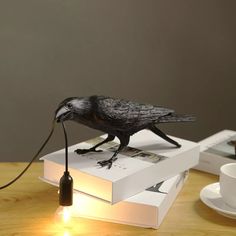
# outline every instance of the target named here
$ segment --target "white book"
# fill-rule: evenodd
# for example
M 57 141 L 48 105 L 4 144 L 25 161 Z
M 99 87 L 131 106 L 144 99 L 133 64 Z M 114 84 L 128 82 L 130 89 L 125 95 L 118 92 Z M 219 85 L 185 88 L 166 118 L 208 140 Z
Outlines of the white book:
M 178 194 L 182 188 L 186 179 L 188 175 L 188 171 L 184 172 L 153 186 L 152 187 L 125 200 L 113 205 L 111 205 L 104 201 L 89 196 L 76 191 L 74 191 L 73 200 L 73 205 L 70 209 L 71 216 L 76 218 L 77 217 L 82 217 L 99 220 L 131 225 L 143 227 L 153 228 L 157 229 L 160 225 L 171 207 Z M 60 206 L 58 210 L 60 210 Z M 45 181 L 44 179 L 41 180 Z
M 199 147 L 196 143 L 182 139 L 171 137 L 183 146 L 181 148 L 177 148 L 172 145 L 151 132 L 147 130 L 143 130 L 132 136 L 129 146 L 118 155 L 118 160 L 115 161 L 110 169 L 97 165 L 97 161 L 108 159 L 112 156 L 114 150 L 116 150 L 119 142 L 116 138 L 114 142 L 108 143 L 100 147 L 105 151 L 98 153 L 91 153 L 80 155 L 73 152 L 78 148 L 89 148 L 106 136 L 104 136 L 69 147 L 69 171 L 74 180 L 74 189 L 104 200 L 113 204 L 126 199 L 136 194 L 157 183 L 169 178 L 198 164 L 199 156 Z M 43 157 L 44 163 L 44 178 L 51 182 L 58 183 L 64 171 L 64 149 L 50 154 Z
M 200 155 L 199 164 L 194 168 L 205 172 L 206 172 L 214 174 L 219 175 L 221 166 L 228 163 L 236 162 L 236 160 L 235 147 L 229 143 L 231 142 L 229 141 L 236 140 L 236 131 L 228 130 L 223 130 L 199 142 L 200 148 Z

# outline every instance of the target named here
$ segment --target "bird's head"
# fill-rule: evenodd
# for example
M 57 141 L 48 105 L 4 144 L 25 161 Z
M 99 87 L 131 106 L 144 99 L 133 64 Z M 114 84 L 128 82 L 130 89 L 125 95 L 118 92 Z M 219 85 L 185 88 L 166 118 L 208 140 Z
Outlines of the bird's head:
M 90 108 L 90 104 L 87 98 L 84 98 L 72 97 L 64 100 L 60 103 L 55 113 L 55 120 L 58 122 L 62 122 L 68 120 L 73 120 L 75 117 L 76 116 L 77 118 L 82 115 L 86 114 L 86 113 Z

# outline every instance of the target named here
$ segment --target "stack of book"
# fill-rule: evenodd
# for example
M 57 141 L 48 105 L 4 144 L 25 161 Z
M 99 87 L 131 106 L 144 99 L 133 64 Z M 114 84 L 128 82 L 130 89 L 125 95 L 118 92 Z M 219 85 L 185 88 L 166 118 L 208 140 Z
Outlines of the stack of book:
M 145 227 L 158 228 L 184 184 L 187 177 L 188 170 L 198 164 L 199 158 L 199 145 L 193 142 L 171 136 L 176 141 L 181 144 L 181 148 L 177 148 L 149 131 L 144 130 L 132 136 L 128 147 L 118 154 L 118 158 L 113 164 L 110 170 L 105 167 L 101 167 L 96 163 L 102 160 L 109 159 L 117 148 L 119 144 L 118 140 L 104 144 L 99 148 L 104 152 L 89 153 L 82 155 L 75 154 L 74 150 L 79 148 L 81 149 L 90 148 L 105 138 L 104 136 L 89 140 L 69 147 L 69 170 L 74 182 L 74 202 L 72 211 L 74 216 L 84 217 Z M 65 154 L 63 149 L 47 155 L 42 158 L 44 161 L 44 174 L 41 180 L 57 186 L 64 171 Z

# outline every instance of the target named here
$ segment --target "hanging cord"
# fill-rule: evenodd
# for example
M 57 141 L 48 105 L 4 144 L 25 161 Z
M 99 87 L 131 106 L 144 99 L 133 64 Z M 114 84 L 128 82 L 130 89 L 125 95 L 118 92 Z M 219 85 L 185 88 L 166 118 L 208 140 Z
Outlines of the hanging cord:
M 68 140 L 66 131 L 65 126 L 63 121 L 60 123 L 62 124 L 65 140 L 65 172 L 68 172 Z
M 38 151 L 33 157 L 31 161 L 29 163 L 25 168 L 18 176 L 8 183 L 2 186 L 0 186 L 0 190 L 5 188 L 9 186 L 18 180 L 28 169 L 35 160 L 39 155 L 46 145 L 50 139 L 54 131 L 55 125 L 55 120 L 53 120 L 52 127 L 50 132 L 48 136 Z

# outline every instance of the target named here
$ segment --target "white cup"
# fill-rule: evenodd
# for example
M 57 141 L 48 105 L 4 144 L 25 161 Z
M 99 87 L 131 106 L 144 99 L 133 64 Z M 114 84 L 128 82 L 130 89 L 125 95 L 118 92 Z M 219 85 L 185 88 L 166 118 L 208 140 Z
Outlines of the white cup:
M 236 208 L 236 163 L 231 163 L 221 166 L 220 171 L 220 193 L 224 202 L 231 207 Z

